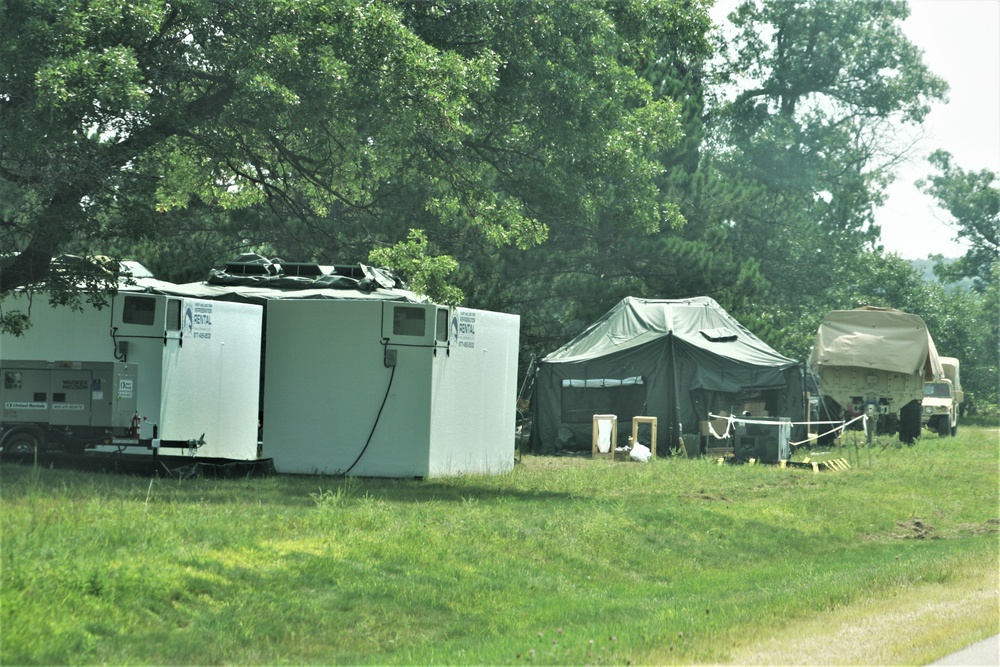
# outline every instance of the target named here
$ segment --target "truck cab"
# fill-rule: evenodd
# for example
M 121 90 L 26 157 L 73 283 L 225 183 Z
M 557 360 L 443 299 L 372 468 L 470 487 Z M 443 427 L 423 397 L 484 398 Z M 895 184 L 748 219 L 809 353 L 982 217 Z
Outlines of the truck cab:
M 964 397 L 959 380 L 959 359 L 941 356 L 940 360 L 945 376 L 934 381 L 925 383 L 921 409 L 921 422 L 923 427 L 937 434 L 941 437 L 953 436 L 957 434 L 959 409 Z

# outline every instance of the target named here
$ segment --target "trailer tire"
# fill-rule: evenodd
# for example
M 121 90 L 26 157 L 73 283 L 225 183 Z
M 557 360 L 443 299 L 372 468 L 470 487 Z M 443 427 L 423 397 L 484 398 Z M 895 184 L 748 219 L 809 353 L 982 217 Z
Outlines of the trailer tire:
M 838 421 L 843 419 L 843 410 L 838 402 L 833 397 L 826 395 L 822 395 L 818 407 L 818 416 L 820 421 Z M 828 424 L 817 426 L 817 442 L 819 446 L 826 447 L 833 443 L 840 433 L 836 425 Z
M 905 405 L 899 416 L 891 413 L 878 414 L 875 420 L 875 425 L 874 432 L 880 435 L 890 435 L 898 433 L 902 441 L 904 430 L 909 429 L 903 416 L 906 411 Z M 919 434 L 919 424 L 917 431 Z M 910 436 L 911 438 L 916 436 Z
M 901 442 L 908 445 L 912 445 L 920 434 L 921 424 L 920 419 L 920 403 L 917 401 L 912 401 L 901 408 L 899 415 L 899 438 Z
M 30 431 L 22 430 L 9 435 L 5 440 L 3 448 L 4 454 L 11 456 L 33 456 L 37 453 L 41 453 L 44 448 L 44 442 L 40 437 Z

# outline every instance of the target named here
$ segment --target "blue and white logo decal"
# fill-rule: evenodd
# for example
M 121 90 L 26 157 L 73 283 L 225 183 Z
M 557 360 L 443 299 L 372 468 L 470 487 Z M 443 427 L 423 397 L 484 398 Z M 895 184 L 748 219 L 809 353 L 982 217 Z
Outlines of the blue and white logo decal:
M 212 321 L 212 303 L 189 303 L 185 309 L 183 326 L 185 335 L 192 338 L 211 339 Z
M 475 348 L 475 334 L 476 316 L 475 312 L 460 310 L 456 309 L 452 318 L 451 329 L 452 327 L 452 339 L 455 343 L 457 347 L 468 348 Z

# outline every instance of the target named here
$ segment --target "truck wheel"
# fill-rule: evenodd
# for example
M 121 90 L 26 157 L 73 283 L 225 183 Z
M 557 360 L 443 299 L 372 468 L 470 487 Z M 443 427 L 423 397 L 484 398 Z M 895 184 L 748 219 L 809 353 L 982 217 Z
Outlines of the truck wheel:
M 3 450 L 5 454 L 15 456 L 34 456 L 36 452 L 42 452 L 41 442 L 36 436 L 29 432 L 21 431 L 10 436 L 4 445 Z
M 956 423 L 955 425 L 950 428 L 951 437 L 952 436 L 956 436 L 958 431 L 958 424 Z
M 946 416 L 941 416 L 937 418 L 936 426 L 936 430 L 940 438 L 941 437 L 947 437 L 951 435 L 950 419 Z

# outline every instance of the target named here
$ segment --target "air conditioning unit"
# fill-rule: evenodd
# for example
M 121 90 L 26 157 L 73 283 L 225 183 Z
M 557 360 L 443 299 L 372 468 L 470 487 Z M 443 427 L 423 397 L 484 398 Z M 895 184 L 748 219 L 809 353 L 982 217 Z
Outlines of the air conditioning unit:
M 383 312 L 382 335 L 389 345 L 445 346 L 449 344 L 450 311 L 448 307 L 433 304 L 393 303 L 385 302 Z

